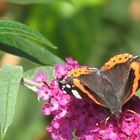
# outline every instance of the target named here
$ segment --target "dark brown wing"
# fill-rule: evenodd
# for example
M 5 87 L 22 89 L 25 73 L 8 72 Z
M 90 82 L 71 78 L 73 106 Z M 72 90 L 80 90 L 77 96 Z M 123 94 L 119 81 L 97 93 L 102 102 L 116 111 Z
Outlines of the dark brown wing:
M 133 57 L 130 62 L 130 70 L 128 79 L 125 89 L 125 93 L 123 97 L 123 101 L 124 105 L 134 94 L 135 96 L 136 91 L 138 90 L 140 86 L 140 81 L 139 83 L 140 79 L 140 57 L 138 56 L 134 57 Z
M 59 79 L 58 84 L 59 82 L 59 87 L 64 91 L 65 91 L 69 94 L 74 94 L 74 92 L 80 94 L 81 97 L 88 97 L 92 100 L 96 102 L 98 104 L 105 107 L 108 107 L 105 100 L 104 95 L 105 92 L 109 91 L 111 92 L 109 93 L 114 92 L 112 86 L 106 79 L 102 79 L 102 78 L 98 69 L 90 71 L 91 70 L 85 69 L 75 69 L 71 71 L 65 79 Z M 109 88 L 104 88 L 106 87 L 103 85 L 105 85 Z
M 104 72 L 104 70 L 101 72 L 104 77 L 104 78 L 108 79 L 108 80 L 112 85 L 114 89 L 116 95 L 116 97 L 117 95 L 121 102 L 122 102 L 123 97 L 125 96 L 124 93 L 125 95 L 127 91 L 127 93 L 131 90 L 132 84 L 133 79 L 134 81 L 134 75 L 133 71 L 131 72 L 130 73 L 130 68 L 128 63 L 124 63 L 122 64 L 118 64 L 112 68 L 108 70 L 105 70 Z M 130 75 L 132 76 L 129 76 Z
M 113 89 L 111 84 L 105 79 L 102 78 L 99 71 L 97 73 L 87 74 L 83 74 L 76 78 L 73 78 L 73 82 L 76 87 L 82 91 L 82 95 L 83 94 L 87 95 L 90 99 L 96 102 L 96 103 L 105 107 L 107 107 L 107 105 L 104 97 L 104 93 L 107 91 L 113 92 L 112 91 Z M 104 85 L 106 85 L 106 89 L 105 87 Z
M 104 70 L 103 68 L 102 74 L 111 82 L 113 87 L 114 87 L 115 92 L 119 98 L 123 106 L 132 96 L 133 96 L 138 88 L 139 81 L 140 77 L 140 66 L 139 57 L 133 57 L 129 59 L 126 62 L 122 63 L 119 64 L 119 63 L 115 65 L 110 69 Z
M 102 73 L 98 72 L 97 74 L 93 74 L 83 75 L 79 76 L 78 79 L 79 80 L 82 87 L 84 87 L 84 89 L 90 93 L 94 98 L 93 100 L 97 103 L 97 104 L 102 105 L 110 109 L 111 112 L 113 113 L 117 111 L 120 112 L 122 107 L 121 102 L 118 96 L 115 91 L 115 89 L 112 84 L 110 80 L 111 79 L 106 78 Z

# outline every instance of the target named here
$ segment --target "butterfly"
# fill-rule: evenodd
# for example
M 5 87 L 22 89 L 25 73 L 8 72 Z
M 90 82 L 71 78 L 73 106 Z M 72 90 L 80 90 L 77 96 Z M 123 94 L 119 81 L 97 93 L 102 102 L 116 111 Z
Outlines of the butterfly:
M 122 112 L 122 108 L 124 104 L 125 104 L 133 97 L 140 86 L 140 56 L 132 56 L 131 54 L 125 53 L 123 54 L 117 55 L 112 58 L 99 69 L 95 68 L 77 68 L 70 71 L 64 78 L 58 79 L 58 83 L 60 88 L 64 91 L 69 94 L 73 94 L 78 98 L 83 98 L 87 97 L 99 105 L 109 109 L 112 115 L 113 114 L 116 118 L 120 118 L 120 116 Z

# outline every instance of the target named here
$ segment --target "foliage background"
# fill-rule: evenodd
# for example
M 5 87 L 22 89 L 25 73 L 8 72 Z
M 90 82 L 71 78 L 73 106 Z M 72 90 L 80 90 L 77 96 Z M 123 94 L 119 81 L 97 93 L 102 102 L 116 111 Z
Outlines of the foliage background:
M 138 0 L 80 0 L 49 0 L 48 3 L 26 4 L 24 5 L 16 4 L 12 3 L 4 2 L 0 2 L 0 19 L 13 19 L 23 23 L 39 31 L 47 37 L 52 43 L 59 48 L 55 50 L 50 49 L 50 51 L 57 55 L 64 60 L 66 57 L 70 56 L 79 61 L 79 63 L 83 65 L 87 65 L 91 67 L 100 67 L 111 57 L 117 54 L 126 52 L 135 55 L 140 55 L 140 1 Z M 14 120 L 8 131 L 6 135 L 5 140 L 44 140 L 51 139 L 45 130 L 45 128 L 49 122 L 50 118 L 45 118 L 41 111 L 42 103 L 38 103 L 36 94 L 34 94 L 24 87 L 22 85 L 19 92 Z M 7 64 L 11 63 L 17 65 L 22 65 L 25 71 L 31 68 L 37 67 L 38 65 L 26 59 L 23 59 L 19 57 L 12 56 L 3 52 L 0 52 L 1 62 L 1 67 Z

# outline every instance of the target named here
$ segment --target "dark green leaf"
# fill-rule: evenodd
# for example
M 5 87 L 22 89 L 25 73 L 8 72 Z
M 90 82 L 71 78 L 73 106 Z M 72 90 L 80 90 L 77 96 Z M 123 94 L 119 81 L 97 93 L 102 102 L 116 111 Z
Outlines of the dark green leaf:
M 19 89 L 20 82 L 23 75 L 23 71 L 22 67 L 18 66 L 15 67 L 11 66 L 5 66 L 0 72 L 0 139 L 2 140 L 4 137 L 8 128 L 10 125 L 13 119 L 15 108 L 16 101 L 18 89 Z
M 46 39 L 43 35 L 38 32 L 34 30 L 33 30 L 25 25 L 15 21 L 4 20 L 0 20 L 0 38 L 2 34 L 3 35 L 11 35 L 11 39 L 15 36 L 21 36 L 25 38 L 27 38 L 31 40 L 35 41 L 42 44 L 42 45 L 51 47 L 52 48 L 56 48 L 53 44 Z
M 32 41 L 27 39 L 28 38 L 24 38 L 20 36 L 3 35 L 0 35 L 0 42 L 4 44 L 1 44 L 0 46 L 0 50 L 6 51 L 6 52 L 14 54 L 28 59 L 39 64 L 48 65 L 46 64 L 55 65 L 59 63 L 63 63 L 63 61 L 58 57 L 53 54 L 43 47 L 42 47 L 38 44 L 36 44 L 36 43 Z

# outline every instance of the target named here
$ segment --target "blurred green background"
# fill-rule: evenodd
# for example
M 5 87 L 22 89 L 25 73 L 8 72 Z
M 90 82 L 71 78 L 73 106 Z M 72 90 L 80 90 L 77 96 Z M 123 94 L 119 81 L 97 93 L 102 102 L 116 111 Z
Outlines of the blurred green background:
M 70 56 L 79 61 L 80 65 L 87 65 L 91 67 L 100 67 L 111 57 L 117 54 L 128 52 L 134 55 L 140 55 L 140 0 L 73 0 L 69 1 L 53 0 L 51 3 L 51 1 L 45 4 L 37 3 L 39 4 L 22 5 L 6 3 L 0 3 L 0 19 L 9 19 L 16 20 L 20 22 L 24 23 L 34 29 L 38 30 L 48 38 L 52 43 L 58 47 L 58 49 L 52 52 L 60 57 L 65 60 L 66 57 Z M 14 120 L 8 131 L 6 135 L 5 140 L 44 140 L 51 139 L 49 135 L 45 130 L 50 118 L 45 118 L 41 111 L 42 103 L 38 103 L 36 94 L 34 94 L 27 89 L 25 87 L 21 86 L 18 96 L 15 115 Z M 12 56 L 13 60 L 14 61 L 10 62 L 5 60 L 12 57 L 2 52 L 0 52 L 1 56 L 1 67 L 8 63 L 12 63 L 24 66 L 24 71 L 29 69 L 39 65 L 37 65 L 27 60 Z

